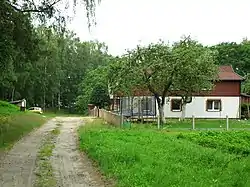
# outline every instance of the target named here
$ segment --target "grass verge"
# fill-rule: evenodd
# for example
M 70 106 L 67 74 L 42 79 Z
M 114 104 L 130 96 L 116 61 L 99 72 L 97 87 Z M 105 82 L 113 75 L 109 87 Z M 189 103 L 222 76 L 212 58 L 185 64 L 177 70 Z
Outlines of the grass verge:
M 52 155 L 53 150 L 55 146 L 54 143 L 55 139 L 59 134 L 60 132 L 59 127 L 56 127 L 56 128 L 52 130 L 46 138 L 42 145 L 38 154 L 36 163 L 37 165 L 37 169 L 36 174 L 37 176 L 35 184 L 35 187 L 56 187 L 57 183 L 55 178 L 53 172 L 52 166 L 50 162 L 50 158 Z
M 199 129 L 199 128 L 203 129 L 216 128 L 221 129 L 225 129 L 226 127 L 226 119 L 195 119 L 195 127 Z M 185 119 L 184 121 L 180 121 L 176 119 L 166 119 L 167 123 L 165 124 L 165 128 L 192 128 L 192 119 Z M 250 128 L 250 121 L 248 120 L 243 120 L 229 119 L 229 128 L 237 128 L 241 129 Z
M 29 112 L 21 112 L 18 107 L 17 107 L 6 102 L 0 101 L 0 150 L 6 149 L 7 148 L 11 148 L 13 144 L 21 138 L 26 135 L 34 129 L 39 127 L 46 122 L 49 118 L 43 117 L 42 115 L 36 114 Z
M 101 171 L 106 177 L 116 179 L 118 187 L 133 186 L 195 186 L 199 187 L 222 186 L 238 186 L 247 187 L 250 183 L 250 160 L 249 156 L 239 159 L 237 154 L 230 152 L 224 152 L 218 147 L 213 148 L 201 146 L 196 143 L 184 138 L 180 138 L 175 134 L 157 131 L 149 128 L 127 129 L 120 129 L 101 124 L 101 121 L 95 121 L 90 124 L 79 129 L 80 143 L 80 149 L 86 152 L 90 158 L 94 160 L 99 166 Z M 226 135 L 223 140 L 226 141 Z

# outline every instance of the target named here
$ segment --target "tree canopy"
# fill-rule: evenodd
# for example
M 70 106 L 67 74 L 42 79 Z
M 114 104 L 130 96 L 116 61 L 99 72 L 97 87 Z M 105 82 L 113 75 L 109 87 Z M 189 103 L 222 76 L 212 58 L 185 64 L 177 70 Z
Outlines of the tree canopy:
M 116 72 L 114 69 L 112 72 L 111 82 L 113 90 L 118 91 L 119 89 L 124 92 L 127 88 L 127 93 L 131 93 L 132 89 L 139 88 L 145 90 L 149 90 L 154 96 L 156 99 L 161 123 L 163 123 L 164 117 L 164 112 L 165 98 L 171 94 L 171 92 L 180 91 L 179 94 L 183 95 L 183 100 L 185 104 L 188 101 L 184 98 L 190 96 L 194 92 L 198 92 L 203 89 L 211 86 L 216 78 L 217 72 L 217 67 L 215 63 L 213 51 L 202 46 L 202 45 L 188 37 L 187 37 L 171 46 L 161 41 L 155 44 L 151 44 L 147 46 L 139 46 L 135 49 L 129 52 L 124 58 L 123 63 L 121 62 L 116 64 Z
M 210 48 L 215 51 L 217 52 L 216 59 L 216 63 L 222 65 L 232 65 L 235 71 L 235 72 L 239 74 L 245 78 L 245 80 L 242 85 L 242 91 L 245 93 L 250 94 L 250 86 L 249 88 L 250 82 L 250 78 L 249 74 L 250 70 L 250 41 L 246 39 L 243 39 L 241 43 L 231 42 L 224 42 L 211 47 Z
M 64 11 L 71 8 L 73 12 L 74 11 L 76 6 L 82 4 L 85 8 L 86 16 L 88 20 L 89 27 L 95 24 L 95 11 L 96 5 L 100 3 L 101 1 L 102 0 L 95 1 L 97 0 L 72 0 L 74 1 L 68 0 L 35 0 L 37 1 L 31 0 L 4 0 L 2 3 L 3 7 L 1 8 L 7 8 L 7 9 L 17 13 L 33 15 L 34 17 L 38 18 L 43 22 L 47 22 L 49 18 L 50 19 L 55 18 L 53 19 L 62 22 L 64 24 L 68 16 L 64 14 Z

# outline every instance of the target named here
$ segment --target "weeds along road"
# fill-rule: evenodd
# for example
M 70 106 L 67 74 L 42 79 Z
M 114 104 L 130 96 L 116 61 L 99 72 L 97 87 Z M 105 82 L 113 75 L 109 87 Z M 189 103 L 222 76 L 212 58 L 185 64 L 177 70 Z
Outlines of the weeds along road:
M 36 130 L 16 143 L 12 149 L 0 158 L 0 187 L 26 187 L 41 186 L 40 183 L 43 186 L 74 187 L 105 186 L 100 176 L 92 166 L 91 162 L 87 158 L 87 157 L 81 154 L 78 150 L 77 132 L 76 131 L 78 126 L 84 123 L 84 118 L 76 117 L 56 117 L 48 122 L 40 128 Z M 55 131 L 57 129 L 57 133 L 50 133 Z

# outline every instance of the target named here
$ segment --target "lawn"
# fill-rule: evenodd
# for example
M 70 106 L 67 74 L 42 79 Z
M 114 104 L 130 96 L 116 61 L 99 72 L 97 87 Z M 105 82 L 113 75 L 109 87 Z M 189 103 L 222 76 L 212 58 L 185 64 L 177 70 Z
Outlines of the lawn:
M 30 112 L 21 112 L 17 106 L 9 104 L 6 102 L 0 101 L 0 150 L 2 149 L 9 148 L 17 141 L 22 137 L 30 132 L 35 128 L 39 127 L 46 122 L 47 118 L 41 115 L 32 113 Z
M 151 128 L 143 128 L 121 129 L 105 125 L 99 119 L 88 125 L 84 126 L 79 129 L 80 143 L 80 149 L 88 154 L 99 166 L 102 173 L 108 178 L 114 179 L 119 187 L 136 186 L 153 186 L 157 187 L 174 186 L 195 186 L 199 187 L 216 186 L 226 186 L 224 187 L 237 186 L 248 187 L 250 183 L 250 157 L 249 159 L 250 136 L 250 132 L 210 132 L 195 132 L 175 133 L 155 130 Z
M 195 122 L 195 127 L 198 128 L 218 128 L 225 129 L 226 127 L 226 119 L 196 119 Z M 167 125 L 170 125 L 170 128 L 192 128 L 192 120 L 190 119 L 186 119 L 185 121 L 181 122 L 177 120 L 172 120 L 168 121 Z M 243 120 L 229 119 L 229 128 L 250 128 L 250 121 L 246 120 Z
M 195 128 L 198 129 L 226 129 L 226 119 L 195 119 Z M 192 119 L 185 119 L 184 121 L 180 121 L 177 119 L 166 119 L 166 123 L 163 128 L 168 129 L 192 129 Z M 243 120 L 229 119 L 229 129 L 249 129 L 250 131 L 250 121 L 248 120 Z M 153 125 L 149 123 L 147 123 L 149 124 L 145 123 L 143 126 Z M 133 125 L 138 126 L 142 125 L 143 124 L 138 124 L 134 123 Z M 153 126 L 156 127 L 157 125 L 156 126 L 155 122 Z

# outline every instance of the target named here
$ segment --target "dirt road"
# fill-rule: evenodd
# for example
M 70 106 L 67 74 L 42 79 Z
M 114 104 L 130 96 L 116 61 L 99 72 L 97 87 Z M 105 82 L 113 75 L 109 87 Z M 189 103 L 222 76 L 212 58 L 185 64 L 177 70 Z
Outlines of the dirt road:
M 36 179 L 35 171 L 37 170 L 36 166 L 37 154 L 42 143 L 47 134 L 52 130 L 56 128 L 59 124 L 60 133 L 56 140 L 52 158 L 50 160 L 57 183 L 57 187 L 85 187 L 94 186 L 96 187 L 105 186 L 99 174 L 95 170 L 86 156 L 80 154 L 77 145 L 77 141 L 76 130 L 79 125 L 84 123 L 83 118 L 75 117 L 58 117 L 51 120 L 43 126 L 22 139 L 0 160 L 0 187 L 33 187 Z

